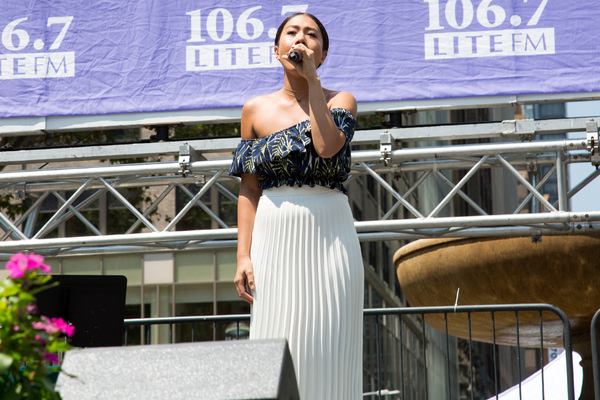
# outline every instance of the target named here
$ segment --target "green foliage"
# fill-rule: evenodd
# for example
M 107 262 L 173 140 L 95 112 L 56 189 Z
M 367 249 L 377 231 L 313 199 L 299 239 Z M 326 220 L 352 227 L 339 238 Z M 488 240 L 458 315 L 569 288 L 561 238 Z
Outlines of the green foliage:
M 381 128 L 384 123 L 381 116 L 374 114 L 370 114 L 368 115 L 359 115 L 357 118 L 357 123 L 356 128 L 361 129 L 377 129 Z
M 133 129 L 93 130 L 89 131 L 73 132 L 62 132 L 58 133 L 48 132 L 43 135 L 21 136 L 0 138 L 0 146 L 20 150 L 26 148 L 46 147 L 69 146 L 90 144 L 128 142 L 139 141 L 139 129 L 135 128 Z
M 221 124 L 213 124 L 209 125 L 205 124 L 184 126 L 174 126 L 174 133 L 173 137 L 178 139 L 185 138 L 213 137 L 222 136 L 240 136 L 240 123 L 225 123 Z
M 12 194 L 7 194 L 9 195 L 0 196 L 0 208 L 10 219 L 14 221 L 17 215 L 20 215 L 24 211 L 22 205 L 13 201 L 14 198 Z

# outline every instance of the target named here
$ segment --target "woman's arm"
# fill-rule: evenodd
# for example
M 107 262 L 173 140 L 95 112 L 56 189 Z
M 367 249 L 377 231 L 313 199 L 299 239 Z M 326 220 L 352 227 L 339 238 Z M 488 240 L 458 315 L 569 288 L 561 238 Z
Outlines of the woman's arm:
M 253 272 L 253 268 L 250 256 L 251 241 L 255 216 L 259 198 L 263 192 L 259 187 L 258 178 L 256 174 L 242 174 L 238 205 L 238 240 L 237 263 L 237 271 L 234 281 L 239 297 L 252 304 L 254 299 L 247 289 L 248 285 L 251 290 L 255 290 L 255 286 Z M 251 100 L 244 105 L 242 113 L 241 133 L 242 139 L 249 139 L 256 138 L 253 127 L 254 109 L 254 101 Z
M 314 59 L 314 52 L 302 43 L 294 45 L 294 49 L 303 53 L 302 62 L 294 64 L 298 73 L 307 80 L 309 92 L 308 91 L 309 113 L 311 125 L 312 141 L 317 154 L 324 158 L 329 158 L 337 154 L 344 145 L 346 141 L 346 137 L 344 133 L 338 129 L 330 113 L 330 108 L 343 108 L 349 111 L 356 117 L 357 109 L 356 101 L 353 95 L 347 92 L 338 92 L 329 101 L 329 105 L 321 84 L 320 79 L 317 73 Z
M 258 186 L 258 179 L 256 174 L 242 174 L 242 180 L 239 197 L 238 206 L 238 239 L 237 262 L 237 271 L 234 281 L 239 297 L 252 304 L 253 298 L 247 289 L 247 285 L 251 290 L 255 290 L 255 286 L 253 272 L 253 268 L 250 256 L 251 240 L 258 201 L 262 193 Z
M 338 129 L 331 115 L 330 110 L 318 77 L 308 80 L 309 84 L 309 112 L 311 124 L 311 129 L 313 145 L 318 154 L 324 158 L 329 158 L 337 154 L 344 145 L 346 141 L 346 137 L 344 133 Z M 355 117 L 357 108 L 356 101 L 352 94 L 345 92 L 338 92 L 331 101 L 330 108 L 343 108 L 349 110 Z

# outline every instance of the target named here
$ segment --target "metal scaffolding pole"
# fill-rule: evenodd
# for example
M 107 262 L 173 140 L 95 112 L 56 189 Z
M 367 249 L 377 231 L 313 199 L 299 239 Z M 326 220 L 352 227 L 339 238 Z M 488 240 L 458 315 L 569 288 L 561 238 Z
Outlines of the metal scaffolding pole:
M 585 139 L 551 140 L 415 147 L 391 146 L 389 140 L 406 143 L 437 139 L 507 138 L 528 139 L 537 134 L 563 133 L 569 131 L 585 131 L 588 118 L 544 121 L 505 121 L 501 123 L 390 129 L 357 132 L 352 145 L 381 144 L 381 150 L 352 150 L 352 180 L 366 174 L 395 200 L 380 220 L 355 222 L 360 241 L 385 240 L 406 240 L 427 237 L 534 236 L 542 234 L 573 234 L 597 231 L 600 227 L 600 212 L 568 213 L 568 199 L 599 176 L 600 172 L 593 173 L 568 192 L 566 184 L 566 166 L 570 163 L 591 162 L 591 150 Z M 214 138 L 184 142 L 148 143 L 62 149 L 25 150 L 6 153 L 9 157 L 1 162 L 5 165 L 53 161 L 86 161 L 113 158 L 138 157 L 159 154 L 180 157 L 179 161 L 151 162 L 135 164 L 101 165 L 0 172 L 0 193 L 32 197 L 34 201 L 27 211 L 13 220 L 0 210 L 0 230 L 4 231 L 0 244 L 0 252 L 34 250 L 56 255 L 115 253 L 122 251 L 163 251 L 167 249 L 229 248 L 236 245 L 237 230 L 229 228 L 219 215 L 200 200 L 211 186 L 235 206 L 238 198 L 225 183 L 240 179 L 225 175 L 231 164 L 230 158 L 195 161 L 191 156 L 234 150 L 240 138 Z M 488 215 L 480 205 L 465 193 L 463 187 L 480 169 L 499 168 L 509 171 L 529 193 L 512 214 Z M 111 193 L 134 217 L 134 224 L 123 234 L 101 235 L 99 228 L 85 218 L 85 212 L 104 193 Z M 178 186 L 190 199 L 162 231 L 156 228 L 148 217 L 173 191 Z M 450 188 L 450 192 L 429 211 L 420 210 L 412 196 L 424 183 L 433 179 Z M 193 207 L 200 207 L 221 229 L 172 232 L 175 226 Z M 47 234 L 73 217 L 79 218 L 95 236 L 44 238 Z M 120 191 L 139 187 L 164 187 L 147 208 L 131 204 Z M 481 215 L 469 216 L 436 217 L 440 210 L 453 200 L 466 202 Z M 35 234 L 34 228 L 45 198 L 50 195 L 57 197 L 62 205 L 50 215 L 48 222 Z M 539 192 L 545 183 L 552 181 L 556 169 L 556 184 L 559 189 L 558 210 Z M 522 176 L 531 164 L 553 166 L 542 179 Z M 535 208 L 531 214 L 519 214 L 532 198 L 545 205 L 545 213 Z M 464 170 L 469 172 L 458 182 L 454 183 L 442 171 Z M 402 206 L 417 218 L 409 219 L 391 219 Z M 403 177 L 406 189 L 398 183 L 390 183 L 381 174 Z M 204 184 L 195 196 L 185 185 Z M 142 224 L 152 232 L 132 233 Z M 76 192 L 66 201 L 59 191 Z M 384 150 L 383 132 L 387 139 Z

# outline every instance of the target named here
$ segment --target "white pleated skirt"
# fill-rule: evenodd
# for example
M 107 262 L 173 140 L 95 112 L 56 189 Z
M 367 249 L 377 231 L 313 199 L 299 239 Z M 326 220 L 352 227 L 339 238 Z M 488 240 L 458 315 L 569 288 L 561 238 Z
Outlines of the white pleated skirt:
M 339 191 L 320 187 L 285 187 L 264 190 L 258 205 L 252 237 L 251 258 L 253 263 L 256 289 L 253 293 L 254 301 L 251 312 L 250 339 L 286 338 L 289 344 L 302 400 L 362 400 L 362 371 L 364 272 L 360 248 L 347 197 Z

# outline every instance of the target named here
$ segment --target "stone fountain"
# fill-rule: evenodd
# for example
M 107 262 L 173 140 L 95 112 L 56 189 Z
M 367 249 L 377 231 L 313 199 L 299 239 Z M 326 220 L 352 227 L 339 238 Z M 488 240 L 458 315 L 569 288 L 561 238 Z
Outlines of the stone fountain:
M 590 323 L 593 316 L 600 307 L 600 234 L 544 236 L 541 241 L 533 242 L 531 237 L 507 238 L 483 238 L 427 239 L 413 242 L 399 249 L 394 256 L 394 263 L 400 284 L 408 302 L 413 306 L 445 306 L 454 305 L 459 287 L 458 305 L 514 304 L 519 303 L 548 303 L 556 306 L 565 312 L 571 322 L 573 335 L 573 350 L 581 355 L 584 372 L 583 390 L 580 399 L 593 399 L 594 395 L 591 354 Z M 540 316 L 538 312 L 519 313 L 519 342 L 521 346 L 540 347 Z M 496 344 L 516 345 L 515 313 L 498 313 L 495 317 Z M 563 347 L 562 324 L 554 314 L 543 312 L 543 339 L 545 347 Z M 491 315 L 471 314 L 472 340 L 492 343 Z M 467 315 L 448 315 L 448 334 L 468 339 Z M 443 315 L 433 315 L 426 318 L 426 323 L 445 333 L 445 323 Z

